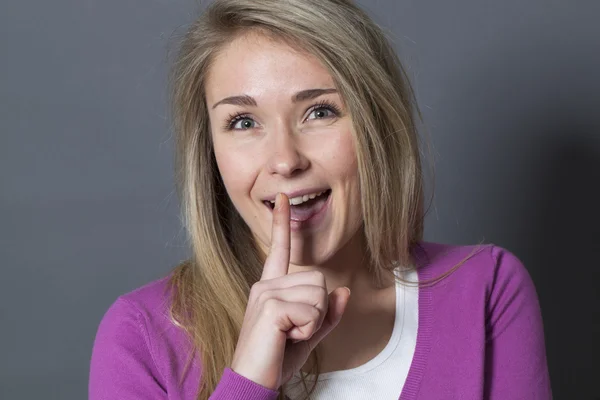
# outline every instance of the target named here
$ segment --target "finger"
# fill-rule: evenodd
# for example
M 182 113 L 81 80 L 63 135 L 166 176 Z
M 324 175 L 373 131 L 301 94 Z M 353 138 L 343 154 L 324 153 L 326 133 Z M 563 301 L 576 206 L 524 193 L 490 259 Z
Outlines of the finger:
M 340 287 L 331 292 L 329 296 L 328 309 L 327 313 L 319 330 L 308 340 L 308 344 L 311 351 L 316 347 L 318 343 L 330 333 L 337 325 L 340 321 L 348 303 L 350 296 L 350 292 L 348 288 L 344 287 Z
M 303 303 L 317 308 L 321 313 L 321 319 L 323 319 L 328 309 L 328 302 L 329 300 L 327 290 L 323 286 L 307 285 L 300 285 L 283 289 L 277 289 L 264 292 L 264 295 L 282 301 L 293 303 Z
M 261 280 L 272 279 L 286 275 L 288 271 L 290 256 L 290 218 L 289 199 L 284 193 L 279 193 L 276 197 L 276 203 L 273 212 L 272 229 L 270 250 L 263 269 Z
M 295 303 L 287 302 L 276 299 L 270 299 L 265 304 L 262 316 L 268 319 L 267 324 L 274 324 L 282 332 L 286 332 L 293 328 L 298 328 L 298 339 L 306 340 L 313 335 L 317 329 L 317 325 L 321 312 L 316 308 L 310 305 L 302 303 Z
M 310 270 L 308 271 L 303 271 L 291 273 L 284 276 L 266 281 L 259 281 L 254 284 L 259 288 L 256 289 L 258 293 L 269 290 L 283 289 L 301 285 L 314 285 L 326 288 L 326 281 L 325 276 L 322 272 L 315 270 Z
M 326 288 L 322 286 L 308 285 L 300 285 L 289 288 L 270 290 L 263 293 L 266 296 L 290 303 L 300 303 L 309 305 L 315 308 L 320 312 L 314 328 L 314 332 L 319 330 L 327 313 L 329 297 Z M 290 329 L 287 334 L 287 338 L 292 339 L 302 338 L 307 339 L 304 335 L 304 329 L 300 327 L 296 326 Z

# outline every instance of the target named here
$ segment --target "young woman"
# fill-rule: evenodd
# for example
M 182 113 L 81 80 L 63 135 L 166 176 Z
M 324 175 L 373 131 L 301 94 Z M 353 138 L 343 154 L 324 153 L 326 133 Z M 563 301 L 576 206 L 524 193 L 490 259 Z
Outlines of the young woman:
M 412 92 L 394 52 L 377 26 L 349 0 L 216 0 L 191 27 L 183 43 L 173 73 L 173 110 L 177 141 L 178 187 L 193 256 L 167 277 L 119 298 L 101 321 L 93 351 L 89 391 L 91 400 L 126 399 L 304 399 L 551 399 L 540 310 L 534 286 L 522 263 L 509 251 L 493 245 L 453 246 L 423 241 L 424 199 Z

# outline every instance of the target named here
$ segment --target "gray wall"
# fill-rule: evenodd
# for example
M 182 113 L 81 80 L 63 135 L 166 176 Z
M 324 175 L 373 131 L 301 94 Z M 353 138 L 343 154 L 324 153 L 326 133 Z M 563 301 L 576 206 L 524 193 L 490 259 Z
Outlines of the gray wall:
M 191 1 L 78 0 L 36 1 L 3 0 L 0 5 L 0 249 L 2 264 L 0 283 L 0 399 L 85 399 L 90 351 L 98 322 L 109 305 L 119 295 L 165 274 L 186 255 L 172 179 L 172 140 L 166 118 L 165 85 L 170 37 L 191 20 L 198 7 Z M 494 242 L 512 250 L 525 262 L 537 285 L 544 318 L 551 375 L 556 399 L 599 399 L 597 386 L 600 332 L 598 255 L 600 234 L 600 113 L 600 23 L 599 1 L 518 0 L 447 0 L 365 1 L 361 3 L 393 34 L 416 90 L 435 149 L 436 198 L 427 220 L 427 239 L 453 243 Z

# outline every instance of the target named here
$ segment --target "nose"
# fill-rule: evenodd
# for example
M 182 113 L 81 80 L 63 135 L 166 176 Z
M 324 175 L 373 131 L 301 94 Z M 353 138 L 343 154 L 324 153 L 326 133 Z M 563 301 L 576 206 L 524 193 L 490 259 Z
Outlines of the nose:
M 270 153 L 267 167 L 270 174 L 277 174 L 286 177 L 291 177 L 307 169 L 310 163 L 308 159 L 302 152 L 298 145 L 297 139 L 292 129 L 286 127 L 282 127 L 272 134 L 270 140 Z

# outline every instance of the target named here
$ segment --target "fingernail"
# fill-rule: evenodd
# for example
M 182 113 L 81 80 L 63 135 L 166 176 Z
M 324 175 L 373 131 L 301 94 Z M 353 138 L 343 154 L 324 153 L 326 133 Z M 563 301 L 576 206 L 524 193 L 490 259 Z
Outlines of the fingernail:
M 344 288 L 348 291 L 348 294 L 351 295 L 351 290 L 347 287 Z

